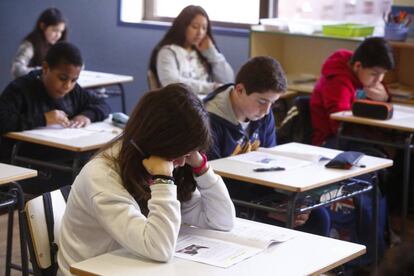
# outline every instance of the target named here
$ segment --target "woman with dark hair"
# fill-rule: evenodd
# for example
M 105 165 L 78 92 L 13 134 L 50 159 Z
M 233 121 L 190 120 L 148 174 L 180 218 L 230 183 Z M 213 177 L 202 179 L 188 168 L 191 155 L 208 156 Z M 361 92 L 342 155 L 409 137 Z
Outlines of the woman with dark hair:
M 181 222 L 201 227 L 227 231 L 232 229 L 235 217 L 235 210 L 223 180 L 209 167 L 206 157 L 202 152 L 207 149 L 211 139 L 210 134 L 208 115 L 198 97 L 182 84 L 172 84 L 161 89 L 146 93 L 135 108 L 121 136 L 103 149 L 83 168 L 72 186 L 60 232 L 58 258 L 60 272 L 70 276 L 69 268 L 71 264 L 124 247 L 133 254 L 163 262 L 170 260 L 173 256 Z
M 212 34 L 210 21 L 208 15 L 202 7 L 191 5 L 183 9 L 180 13 L 174 20 L 171 27 L 167 32 L 163 38 L 154 49 L 151 55 L 149 67 L 150 71 L 156 76 L 160 86 L 181 82 L 187 84 L 193 92 L 203 94 L 209 93 L 222 84 L 229 83 L 234 81 L 234 72 L 224 57 L 218 50 Z
M 19 47 L 16 55 L 12 63 L 11 73 L 15 78 L 21 76 L 25 75 L 36 67 L 40 67 L 50 47 L 57 42 L 66 40 L 67 32 L 67 21 L 59 9 L 55 8 L 49 8 L 41 13 L 32 32 L 27 35 Z

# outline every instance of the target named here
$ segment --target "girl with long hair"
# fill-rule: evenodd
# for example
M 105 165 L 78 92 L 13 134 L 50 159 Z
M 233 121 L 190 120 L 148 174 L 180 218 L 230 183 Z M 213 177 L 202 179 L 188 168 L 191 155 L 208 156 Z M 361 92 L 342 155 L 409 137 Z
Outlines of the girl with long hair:
M 235 216 L 235 210 L 223 180 L 209 166 L 204 152 L 210 143 L 210 132 L 208 115 L 198 97 L 185 86 L 181 84 L 172 84 L 161 89 L 146 93 L 135 108 L 121 136 L 107 146 L 90 161 L 82 170 L 72 186 L 61 228 L 58 256 L 59 268 L 64 275 L 70 275 L 69 266 L 74 263 L 124 247 L 132 253 L 144 257 L 163 262 L 170 260 L 173 256 L 181 223 L 189 224 L 201 227 L 227 231 L 233 227 Z
M 149 69 L 155 75 L 159 85 L 164 86 L 173 83 L 181 82 L 186 84 L 190 87 L 192 91 L 198 94 L 207 94 L 223 84 L 229 83 L 234 81 L 234 74 L 233 70 L 224 57 L 219 51 L 214 40 L 211 29 L 211 23 L 207 14 L 203 8 L 199 6 L 190 5 L 183 9 L 180 13 L 174 20 L 171 27 L 154 49 L 151 55 Z
M 49 8 L 41 13 L 32 32 L 29 33 L 23 40 L 19 47 L 16 55 L 13 60 L 12 65 L 11 72 L 14 78 L 25 75 L 35 68 L 40 68 L 49 48 L 57 42 L 66 40 L 67 32 L 67 21 L 60 10 L 56 8 Z

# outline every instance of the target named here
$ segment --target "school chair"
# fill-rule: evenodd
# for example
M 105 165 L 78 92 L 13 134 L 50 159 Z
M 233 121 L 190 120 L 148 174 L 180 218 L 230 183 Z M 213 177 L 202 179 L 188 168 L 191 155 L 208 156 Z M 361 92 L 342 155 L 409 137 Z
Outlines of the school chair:
M 154 90 L 161 88 L 161 86 L 158 80 L 156 75 L 151 69 L 147 70 L 147 78 L 148 86 L 151 91 Z
M 70 190 L 70 186 L 65 186 L 60 189 L 45 193 L 27 202 L 25 208 L 24 212 L 26 219 L 26 228 L 28 239 L 29 252 L 34 274 L 36 276 L 46 276 L 56 275 L 58 266 L 56 257 L 58 248 L 57 243 L 55 242 L 59 234 L 62 218 L 65 211 L 67 198 Z
M 297 142 L 307 144 L 311 144 L 312 128 L 310 113 L 310 96 L 297 96 L 294 100 L 292 106 L 287 113 L 287 114 L 281 125 L 277 130 L 277 144 L 282 144 L 292 142 Z
M 6 276 L 11 275 L 11 269 L 22 271 L 22 275 L 28 275 L 29 271 L 28 265 L 28 261 L 26 243 L 26 238 L 24 228 L 24 221 L 22 211 L 24 203 L 23 192 L 18 184 L 12 182 L 9 187 L 5 189 L 4 188 L 0 189 L 0 210 L 7 209 L 8 216 L 7 221 L 7 238 L 6 251 L 5 274 Z M 13 238 L 14 218 L 14 212 L 16 208 L 19 213 L 18 213 L 20 241 L 21 261 L 21 265 L 16 264 L 12 263 Z
M 10 275 L 11 267 L 12 247 L 13 225 L 13 220 L 14 210 L 17 205 L 17 197 L 16 197 L 11 194 L 4 192 L 0 189 L 0 210 L 2 211 L 7 209 L 8 216 L 7 235 L 6 258 L 5 276 L 6 275 Z
M 311 144 L 312 137 L 312 126 L 310 110 L 310 96 L 299 96 L 294 99 L 294 104 L 297 108 L 299 116 L 299 125 L 303 128 L 300 139 L 299 137 L 297 138 L 301 140 L 300 142 L 307 144 Z

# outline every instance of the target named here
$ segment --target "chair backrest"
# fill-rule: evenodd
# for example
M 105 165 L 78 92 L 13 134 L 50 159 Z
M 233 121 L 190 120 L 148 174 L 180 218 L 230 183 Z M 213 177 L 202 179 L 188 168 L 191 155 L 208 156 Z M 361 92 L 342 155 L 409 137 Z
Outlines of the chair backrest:
M 26 229 L 28 240 L 29 250 L 34 273 L 36 275 L 55 275 L 57 268 L 56 254 L 57 252 L 57 245 L 55 242 L 59 234 L 62 218 L 65 211 L 67 198 L 71 186 L 66 186 L 57 190 L 46 193 L 31 200 L 26 203 L 25 210 L 26 221 L 27 225 Z
M 148 86 L 151 91 L 154 90 L 161 88 L 161 86 L 158 80 L 156 75 L 151 69 L 147 70 L 147 78 Z
M 311 139 L 312 133 L 312 126 L 310 110 L 310 96 L 299 96 L 294 99 L 294 104 L 297 108 L 299 116 L 299 120 L 300 124 L 303 128 L 302 137 L 301 136 L 302 143 L 311 144 L 312 138 Z
M 291 142 L 298 142 L 307 144 L 311 144 L 312 127 L 310 113 L 310 96 L 299 96 L 294 99 L 293 106 L 289 110 L 285 118 L 278 129 L 277 134 L 278 144 L 281 144 Z

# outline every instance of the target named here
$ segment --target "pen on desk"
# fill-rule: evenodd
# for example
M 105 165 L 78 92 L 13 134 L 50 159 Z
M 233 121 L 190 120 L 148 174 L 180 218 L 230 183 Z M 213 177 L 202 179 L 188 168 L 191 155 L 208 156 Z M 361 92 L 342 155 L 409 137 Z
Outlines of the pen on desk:
M 255 172 L 263 172 L 278 171 L 282 171 L 286 169 L 282 167 L 269 167 L 267 168 L 256 168 L 252 170 Z

